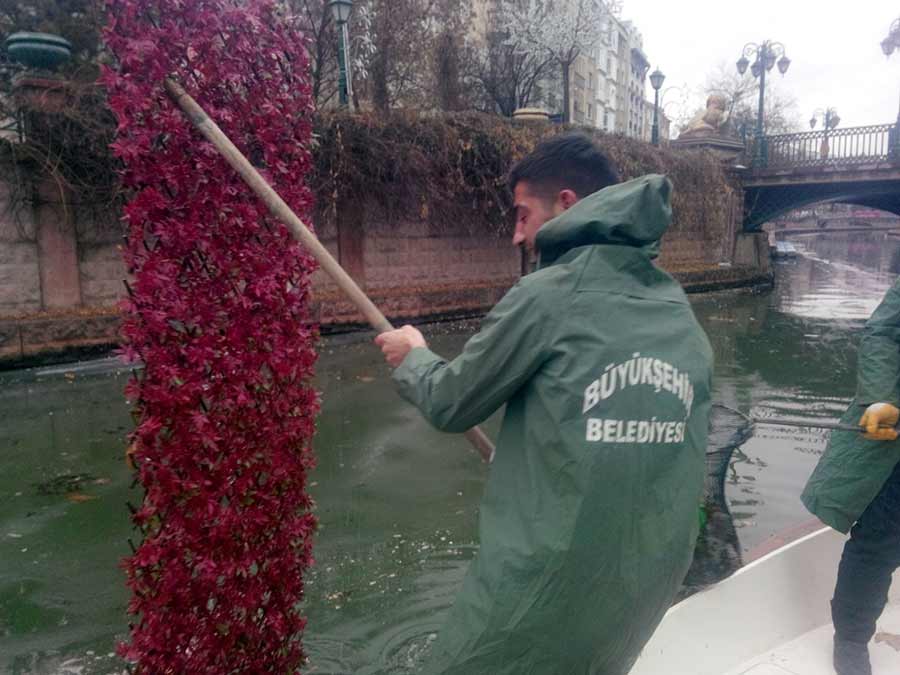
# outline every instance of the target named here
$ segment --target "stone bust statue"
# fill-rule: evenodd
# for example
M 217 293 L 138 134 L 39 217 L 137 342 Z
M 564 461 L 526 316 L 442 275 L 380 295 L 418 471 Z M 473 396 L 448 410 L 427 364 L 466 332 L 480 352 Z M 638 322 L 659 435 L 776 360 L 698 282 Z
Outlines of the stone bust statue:
M 680 135 L 680 138 L 705 136 L 720 135 L 724 130 L 724 126 L 728 116 L 727 111 L 727 98 L 720 94 L 713 94 L 708 97 L 705 111 L 697 113 Z

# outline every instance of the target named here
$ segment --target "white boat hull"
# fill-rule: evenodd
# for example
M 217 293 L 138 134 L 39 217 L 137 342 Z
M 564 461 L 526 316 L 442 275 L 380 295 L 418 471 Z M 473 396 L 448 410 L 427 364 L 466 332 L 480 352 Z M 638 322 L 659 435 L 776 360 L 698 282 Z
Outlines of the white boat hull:
M 831 663 L 832 635 L 830 608 L 838 564 L 846 537 L 824 528 L 783 547 L 746 566 L 729 578 L 687 599 L 670 610 L 645 648 L 630 675 L 835 675 Z M 878 624 L 879 633 L 870 647 L 874 675 L 897 675 L 900 671 L 900 576 L 899 572 L 894 578 L 890 602 Z

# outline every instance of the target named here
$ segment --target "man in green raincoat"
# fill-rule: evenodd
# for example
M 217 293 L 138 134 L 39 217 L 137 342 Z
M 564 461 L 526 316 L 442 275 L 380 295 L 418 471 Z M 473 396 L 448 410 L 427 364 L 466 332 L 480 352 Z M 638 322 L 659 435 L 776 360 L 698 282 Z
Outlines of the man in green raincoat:
M 409 325 L 375 339 L 392 365 L 398 390 L 438 429 L 459 433 L 486 419 L 505 402 L 506 410 L 480 512 L 480 548 L 437 641 L 425 672 L 446 675 L 625 675 L 669 606 L 691 562 L 702 495 L 712 367 L 712 350 L 679 284 L 651 262 L 671 218 L 669 180 L 654 174 L 621 184 L 605 155 L 583 134 L 563 134 L 542 143 L 510 172 L 517 216 L 514 242 L 538 253 L 538 270 L 522 279 L 494 308 L 458 357 L 449 363 L 429 350 L 421 333 Z
M 801 498 L 809 510 L 826 524 L 841 532 L 850 534 L 841 559 L 832 607 L 834 629 L 834 665 L 838 675 L 871 675 L 867 644 L 875 634 L 877 620 L 885 607 L 893 573 L 900 565 L 900 443 L 894 427 L 900 418 L 900 287 L 899 280 L 890 290 L 866 324 L 859 349 L 857 393 L 842 421 L 866 427 L 866 434 L 835 431 Z

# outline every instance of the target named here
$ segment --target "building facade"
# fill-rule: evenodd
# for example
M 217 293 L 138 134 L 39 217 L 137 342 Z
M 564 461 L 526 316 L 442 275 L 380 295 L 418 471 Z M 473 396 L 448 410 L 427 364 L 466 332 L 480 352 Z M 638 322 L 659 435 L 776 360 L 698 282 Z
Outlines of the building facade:
M 633 23 L 611 17 L 604 35 L 591 51 L 578 57 L 571 67 L 570 78 L 570 105 L 569 118 L 572 122 L 631 137 L 649 139 L 651 122 L 647 123 L 647 112 L 652 113 L 652 105 L 648 107 L 645 96 L 647 76 L 651 65 L 643 49 L 643 38 Z M 556 84 L 559 91 L 549 101 L 545 99 L 542 104 L 562 102 L 562 82 Z M 551 83 L 544 83 L 545 91 L 554 92 Z
M 633 23 L 616 21 L 615 28 L 617 35 L 616 51 L 618 58 L 618 80 L 616 106 L 616 133 L 635 138 L 643 138 L 645 125 L 645 94 L 647 74 L 649 70 L 649 61 L 644 52 L 642 36 Z
M 649 138 L 651 121 L 647 122 L 648 111 L 652 114 L 652 106 L 646 102 L 646 82 L 650 64 L 643 48 L 643 38 L 633 23 L 610 16 L 602 37 L 589 53 L 581 54 L 570 67 L 569 76 L 570 85 L 569 118 L 573 123 L 636 138 Z M 550 69 L 538 85 L 532 106 L 545 108 L 551 115 L 561 118 L 564 98 L 563 79 L 558 67 Z M 496 28 L 491 26 L 495 19 L 499 0 L 472 0 L 473 14 L 472 37 L 478 40 Z

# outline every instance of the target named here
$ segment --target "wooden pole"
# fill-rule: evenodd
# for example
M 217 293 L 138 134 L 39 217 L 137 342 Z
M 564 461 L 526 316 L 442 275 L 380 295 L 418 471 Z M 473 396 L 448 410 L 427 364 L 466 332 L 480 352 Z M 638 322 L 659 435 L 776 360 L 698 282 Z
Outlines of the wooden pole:
M 266 205 L 272 213 L 286 225 L 293 235 L 316 259 L 322 268 L 357 307 L 371 325 L 380 334 L 394 329 L 391 324 L 335 259 L 215 123 L 183 88 L 171 78 L 166 78 L 165 87 L 168 93 L 206 139 L 210 141 L 231 166 L 238 172 L 253 191 Z M 466 437 L 487 463 L 493 460 L 494 446 L 481 429 L 476 426 L 464 433 Z
M 856 432 L 861 433 L 866 433 L 866 428 L 861 426 L 848 424 L 827 422 L 801 422 L 777 419 L 763 418 L 751 418 L 752 424 L 767 425 L 785 426 L 801 428 L 813 428 Z M 893 427 L 886 425 L 880 425 L 878 429 L 889 429 L 900 432 L 900 425 Z

